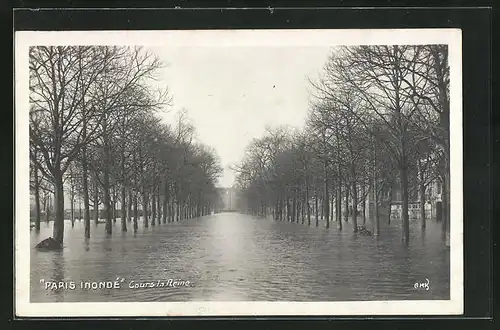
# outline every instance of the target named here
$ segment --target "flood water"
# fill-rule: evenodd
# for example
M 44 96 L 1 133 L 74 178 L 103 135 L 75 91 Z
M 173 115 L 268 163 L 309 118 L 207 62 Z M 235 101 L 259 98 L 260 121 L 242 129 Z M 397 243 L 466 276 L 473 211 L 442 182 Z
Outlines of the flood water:
M 133 233 L 132 224 L 128 224 L 129 232 L 120 232 L 120 219 L 114 224 L 112 237 L 106 237 L 103 224 L 91 225 L 91 240 L 85 240 L 83 222 L 76 221 L 73 229 L 69 220 L 65 224 L 65 249 L 61 252 L 43 252 L 31 249 L 31 302 L 197 301 L 323 301 L 449 299 L 449 251 L 442 240 L 439 224 L 429 220 L 426 231 L 422 232 L 417 221 L 411 221 L 410 245 L 406 248 L 401 242 L 400 222 L 382 223 L 379 237 L 353 235 L 350 223 L 344 223 L 344 230 L 340 233 L 333 222 L 330 229 L 276 221 L 234 213 L 221 213 L 200 218 L 142 228 L 140 221 L 137 234 Z M 118 277 L 124 279 L 119 288 L 104 289 L 80 288 L 80 282 L 115 281 Z M 30 231 L 32 247 L 42 239 L 52 236 L 52 223 L 42 223 L 40 233 Z M 40 281 L 74 282 L 76 287 L 56 290 L 46 289 Z M 169 279 L 190 282 L 188 286 L 172 287 L 167 284 Z M 144 282 L 155 282 L 156 288 L 129 288 Z M 429 290 L 413 288 L 415 282 L 425 282 L 429 279 Z

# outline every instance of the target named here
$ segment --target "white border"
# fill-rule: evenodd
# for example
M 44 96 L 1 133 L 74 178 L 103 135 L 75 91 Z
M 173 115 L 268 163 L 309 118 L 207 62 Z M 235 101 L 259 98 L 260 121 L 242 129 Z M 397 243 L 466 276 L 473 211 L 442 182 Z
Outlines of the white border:
M 51 32 L 25 31 L 15 33 L 15 126 L 16 164 L 15 191 L 16 197 L 15 214 L 18 219 L 29 219 L 29 174 L 29 157 L 28 118 L 29 108 L 28 85 L 29 80 L 28 47 L 36 45 L 107 45 L 111 44 L 157 46 L 211 46 L 215 47 L 234 46 L 321 46 L 373 44 L 448 44 L 450 69 L 450 106 L 454 115 L 450 117 L 451 191 L 450 258 L 450 300 L 435 301 L 373 301 L 351 302 L 192 302 L 91 303 L 30 303 L 30 260 L 29 221 L 15 221 L 15 312 L 17 316 L 47 317 L 52 316 L 210 316 L 309 315 L 458 315 L 463 313 L 463 238 L 462 127 L 462 81 L 461 29 L 388 29 L 383 30 L 224 30 L 156 31 L 55 31 Z

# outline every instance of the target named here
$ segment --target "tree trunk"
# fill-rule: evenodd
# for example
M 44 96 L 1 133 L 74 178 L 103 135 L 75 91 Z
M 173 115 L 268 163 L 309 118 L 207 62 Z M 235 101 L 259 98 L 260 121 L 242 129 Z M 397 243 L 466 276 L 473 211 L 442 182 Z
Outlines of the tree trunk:
M 142 205 L 143 217 L 143 224 L 145 228 L 149 227 L 148 210 L 148 203 L 146 190 L 144 186 L 142 188 L 142 199 L 143 207 Z
M 74 206 L 74 189 L 75 188 L 71 187 L 70 200 L 70 213 L 72 228 L 74 228 L 75 217 Z
M 276 198 L 275 205 L 275 221 L 280 220 L 280 199 L 279 194 Z
M 82 176 L 82 189 L 84 205 L 84 229 L 85 227 L 84 236 L 86 239 L 90 238 L 90 200 L 88 182 L 88 167 L 87 152 L 86 145 L 83 145 L 81 152 Z M 87 122 L 85 114 L 85 109 L 82 114 L 84 114 L 82 124 L 82 139 L 86 140 L 87 133 L 86 128 L 87 130 Z M 85 103 L 83 103 L 83 108 L 85 108 Z
M 418 161 L 419 181 L 420 208 L 420 212 L 421 228 L 424 229 L 426 228 L 426 218 L 425 205 L 426 201 L 425 196 L 425 191 L 426 189 L 424 179 L 424 173 L 422 163 L 419 157 Z
M 448 230 L 449 210 L 449 202 L 448 204 L 449 198 L 449 177 L 448 173 L 445 173 L 442 180 L 442 214 L 442 224 L 441 222 L 442 228 L 442 235 L 443 239 L 446 239 L 447 234 Z
M 113 223 L 116 223 L 117 219 L 117 206 L 116 208 L 117 200 L 116 185 L 114 185 L 112 190 L 113 192 L 112 207 Z
M 299 198 L 298 196 L 294 196 L 293 198 L 295 201 L 295 205 L 293 205 L 294 203 L 292 202 L 293 213 L 292 218 L 292 223 L 298 223 L 300 215 L 299 216 L 300 208 L 299 202 L 300 204 Z
M 176 202 L 176 221 L 178 222 L 180 221 L 181 211 L 181 206 L 178 200 Z
M 121 213 L 120 217 L 121 221 L 121 228 L 122 232 L 126 232 L 127 230 L 127 218 L 128 214 L 127 212 L 126 193 L 126 189 L 125 184 L 126 180 L 125 161 L 125 148 L 123 143 L 121 150 L 121 162 L 120 160 L 121 168 Z M 125 132 L 122 131 L 122 136 L 125 137 Z M 125 126 L 125 123 L 123 123 L 123 126 Z
M 372 192 L 373 212 L 372 216 L 374 236 L 375 234 L 375 236 L 379 235 L 379 216 L 378 207 L 377 180 L 375 174 L 375 172 L 373 172 L 373 178 L 372 176 L 373 181 L 372 188 Z
M 315 195 L 315 224 L 317 228 L 319 225 L 319 214 L 318 201 L 318 197 L 316 192 Z
M 290 203 L 289 198 L 287 195 L 286 202 L 286 211 L 287 221 L 290 222 L 291 220 Z
M 363 222 L 363 226 L 366 226 L 366 192 L 365 183 L 363 183 L 362 186 L 362 193 L 361 191 L 362 197 L 362 210 Z
M 32 165 L 34 166 L 34 177 L 35 201 L 35 210 L 36 214 L 35 219 L 35 229 L 38 233 L 40 230 L 41 215 L 40 202 L 40 185 L 38 172 L 38 168 L 36 165 Z
M 333 192 L 330 199 L 330 220 L 331 222 L 335 222 L 335 215 L 334 211 L 335 207 L 335 200 Z M 333 189 L 333 184 L 332 187 Z
M 199 200 L 196 204 L 194 208 L 195 213 L 195 217 L 198 218 L 202 217 L 206 215 L 206 206 L 205 197 L 203 193 L 201 191 L 199 194 Z
M 339 175 L 339 180 L 336 193 L 336 217 L 338 231 L 343 229 L 342 218 L 341 208 L 342 204 L 342 182 Z
M 95 173 L 94 180 L 94 219 L 95 225 L 97 225 L 99 221 L 99 189 L 98 175 L 99 174 Z
M 325 209 L 324 204 L 324 198 L 321 199 L 321 200 L 320 213 L 320 219 L 323 220 L 324 218 L 324 213 Z
M 63 179 L 62 175 L 59 170 L 52 174 L 54 178 L 54 186 L 55 196 L 54 198 L 55 216 L 53 228 L 53 239 L 62 245 L 63 244 L 64 230 L 64 194 Z
M 160 187 L 161 187 L 160 183 L 158 183 L 156 191 L 157 191 L 156 201 L 157 203 L 157 208 L 156 206 L 157 212 L 157 218 L 158 224 L 161 224 L 162 220 L 162 204 L 160 196 Z
M 169 193 L 168 179 L 165 178 L 164 187 L 163 209 L 163 214 L 162 212 L 163 220 L 164 225 L 166 222 L 167 224 L 167 216 Z M 170 222 L 169 220 L 168 222 Z
M 47 197 L 46 208 L 46 215 L 45 220 L 47 224 L 50 220 L 51 214 L 51 197 Z
M 346 187 L 345 204 L 345 211 L 344 218 L 345 222 L 348 222 L 349 212 L 349 206 L 350 190 L 348 182 L 347 181 Z
M 305 220 L 307 204 L 306 196 L 305 192 L 302 196 L 301 207 L 301 224 L 303 225 Z
M 284 206 L 283 199 L 281 196 L 279 199 L 279 220 L 282 221 L 284 220 L 283 214 Z
M 138 229 L 138 219 L 139 215 L 138 206 L 138 201 L 137 192 L 134 192 L 134 214 L 133 227 L 134 233 L 136 233 Z
M 444 172 L 442 190 L 442 213 L 443 211 L 442 234 L 445 239 L 445 244 L 450 244 L 447 240 L 451 223 L 450 204 L 450 147 L 449 143 L 450 139 L 450 105 L 448 92 L 449 83 L 446 78 L 446 73 L 448 65 L 448 49 L 445 45 L 444 47 L 435 46 L 432 50 L 432 54 L 434 58 L 434 65 L 438 80 L 438 98 L 441 109 L 439 125 L 442 131 L 446 133 L 444 140 L 441 144 L 444 150 L 444 161 L 443 166 Z M 439 60 L 442 53 L 443 61 Z
M 122 184 L 121 191 L 121 217 L 120 215 L 121 221 L 121 228 L 122 232 L 126 232 L 127 230 L 127 223 L 126 200 L 126 190 L 124 184 Z
M 305 200 L 306 205 L 307 221 L 308 226 L 312 225 L 311 224 L 311 210 L 309 198 L 309 186 L 307 182 L 306 185 L 305 196 L 306 202 Z
M 175 204 L 173 197 L 172 200 L 171 200 L 169 205 L 170 209 L 170 221 L 168 222 L 175 222 L 175 206 L 174 202 Z
M 357 208 L 358 202 L 357 187 L 356 182 L 353 178 L 352 185 L 352 192 L 353 204 L 352 209 L 353 209 L 352 213 L 353 231 L 355 232 L 359 231 L 357 229 Z
M 409 204 L 408 197 L 408 171 L 406 165 L 402 165 L 400 168 L 400 175 L 402 194 L 402 239 L 407 245 L 409 242 L 409 225 L 408 202 Z
M 390 184 L 389 196 L 388 211 L 388 223 L 390 226 L 392 214 L 392 204 L 394 196 L 393 185 L 392 181 Z
M 287 205 L 288 201 L 287 198 L 282 198 L 281 201 L 281 215 L 282 221 L 287 221 L 288 219 L 288 212 Z
M 425 207 L 426 203 L 425 194 L 425 185 L 422 185 L 421 183 L 420 188 L 420 214 L 421 224 L 421 228 L 424 229 L 426 228 L 426 212 Z
M 127 206 L 126 219 L 127 223 L 129 223 L 131 222 L 132 214 L 132 190 L 130 189 L 128 189 L 128 201 Z
M 74 228 L 75 218 L 75 207 L 74 203 L 75 195 L 74 178 L 74 174 L 72 170 L 71 169 L 69 174 L 70 178 L 70 181 L 69 179 L 70 187 L 70 216 L 71 224 L 72 228 Z
M 153 189 L 151 196 L 151 206 L 152 214 L 151 225 L 154 226 L 155 226 L 156 222 L 156 218 L 157 214 L 156 209 L 156 194 L 154 190 Z
M 201 192 L 199 192 L 198 195 L 197 200 L 193 208 L 194 208 L 194 214 L 196 218 L 199 218 L 203 216 L 204 215 L 203 212 L 202 201 Z
M 104 150 L 104 177 L 103 182 L 104 188 L 103 186 L 104 192 L 104 207 L 106 222 L 105 227 L 105 231 L 107 235 L 112 235 L 112 215 L 110 211 L 111 206 L 110 193 L 109 165 L 109 153 L 110 151 L 108 147 L 108 143 L 106 140 Z
M 342 230 L 343 229 L 342 218 L 342 186 L 343 184 L 342 175 L 340 150 L 339 135 L 339 126 L 337 125 L 336 124 L 335 129 L 337 140 L 337 146 L 336 150 L 337 156 L 337 166 L 336 171 L 337 169 L 338 182 L 337 195 L 336 199 L 337 203 L 336 207 L 337 219 L 337 226 L 338 230 Z
M 330 221 L 329 216 L 330 216 L 329 203 L 329 198 L 328 177 L 328 167 L 327 169 L 328 163 L 326 159 L 324 161 L 324 170 L 323 168 L 324 174 L 324 194 L 323 201 L 324 215 L 326 224 L 326 228 L 328 229 L 330 225 Z

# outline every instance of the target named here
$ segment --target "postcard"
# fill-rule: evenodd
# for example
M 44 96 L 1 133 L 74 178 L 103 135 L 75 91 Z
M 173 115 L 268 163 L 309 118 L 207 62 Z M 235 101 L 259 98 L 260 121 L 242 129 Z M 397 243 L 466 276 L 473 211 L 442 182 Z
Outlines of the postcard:
M 358 30 L 192 30 L 138 31 L 27 31 L 15 32 L 15 310 L 17 316 L 245 316 L 458 315 L 463 313 L 462 102 L 461 30 L 457 29 L 362 29 Z

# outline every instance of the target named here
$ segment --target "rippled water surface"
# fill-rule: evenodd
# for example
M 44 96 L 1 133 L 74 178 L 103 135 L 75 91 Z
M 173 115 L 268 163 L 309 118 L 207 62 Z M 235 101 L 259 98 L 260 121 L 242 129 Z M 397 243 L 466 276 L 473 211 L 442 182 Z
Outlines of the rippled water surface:
M 441 239 L 439 225 L 429 220 L 426 231 L 422 232 L 417 222 L 411 222 L 411 240 L 408 248 L 402 245 L 400 224 L 394 221 L 390 227 L 382 223 L 380 237 L 366 237 L 353 234 L 350 223 L 344 223 L 344 231 L 338 232 L 334 222 L 330 229 L 281 222 L 233 213 L 221 213 L 200 218 L 146 228 L 140 222 L 138 231 L 135 235 L 130 227 L 127 233 L 120 232 L 120 219 L 114 225 L 112 237 L 105 237 L 103 223 L 96 226 L 92 223 L 91 240 L 85 241 L 83 222 L 76 221 L 74 229 L 68 221 L 65 225 L 65 249 L 61 252 L 42 252 L 31 249 L 31 302 L 154 301 L 201 301 L 205 300 L 246 301 L 339 301 L 362 300 L 435 299 L 449 299 L 449 251 Z M 157 282 L 166 283 L 168 279 L 190 281 L 190 287 L 129 288 L 131 282 Z M 80 281 L 112 281 L 118 277 L 125 278 L 118 289 L 79 289 Z M 74 281 L 76 289 L 47 290 L 39 283 L 42 279 L 46 281 Z M 52 224 L 43 223 L 40 233 L 31 230 L 31 246 L 52 234 Z M 430 290 L 414 289 L 414 283 L 427 279 L 430 283 Z

